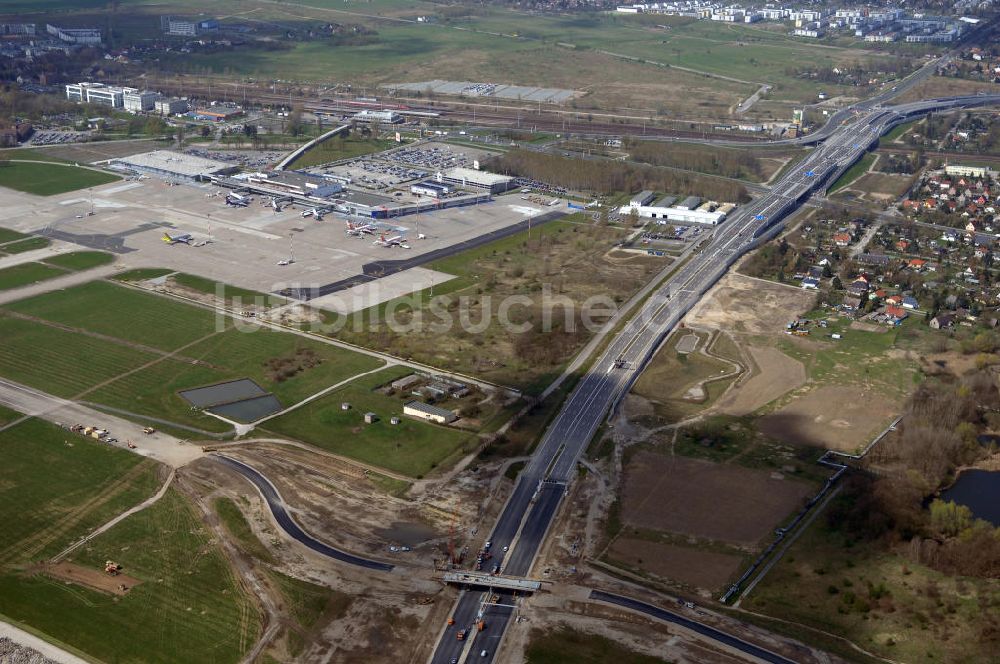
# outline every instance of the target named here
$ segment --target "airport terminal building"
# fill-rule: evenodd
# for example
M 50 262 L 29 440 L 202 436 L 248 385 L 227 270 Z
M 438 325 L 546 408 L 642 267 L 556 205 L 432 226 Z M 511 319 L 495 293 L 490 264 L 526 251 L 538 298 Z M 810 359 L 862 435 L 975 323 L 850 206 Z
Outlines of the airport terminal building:
M 158 150 L 151 152 L 138 154 L 110 160 L 109 164 L 114 169 L 154 175 L 170 180 L 185 180 L 193 182 L 207 181 L 213 177 L 232 174 L 239 168 L 228 163 L 167 150 Z

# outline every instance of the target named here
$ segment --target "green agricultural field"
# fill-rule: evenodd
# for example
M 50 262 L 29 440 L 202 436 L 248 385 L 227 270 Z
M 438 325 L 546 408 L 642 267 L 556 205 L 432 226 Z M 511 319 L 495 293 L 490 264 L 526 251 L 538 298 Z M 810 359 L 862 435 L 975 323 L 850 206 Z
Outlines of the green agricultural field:
M 0 427 L 6 426 L 23 415 L 16 411 L 1 405 L 0 406 Z
M 41 575 L 10 574 L 0 577 L 0 610 L 5 616 L 39 630 L 63 642 L 70 643 L 92 657 L 109 662 L 122 662 L 231 664 L 239 661 L 260 633 L 260 617 L 250 598 L 242 591 L 231 568 L 193 507 L 173 488 L 160 501 L 120 523 L 73 554 L 72 562 L 98 569 L 110 558 L 122 565 L 124 573 L 142 580 L 123 597 L 114 597 L 78 586 L 57 582 Z
M 42 196 L 48 196 L 105 184 L 119 180 L 119 176 L 89 169 L 67 165 L 57 165 L 44 163 L 0 161 L 0 186 Z
M 143 416 L 160 418 L 206 431 L 220 433 L 228 432 L 231 427 L 224 422 L 191 407 L 177 392 L 181 390 L 207 385 L 244 376 L 229 372 L 225 368 L 191 364 L 190 359 L 162 359 L 143 369 L 112 381 L 88 394 L 85 401 L 127 411 Z
M 72 397 L 98 383 L 115 377 L 135 367 L 153 360 L 156 356 L 148 352 L 49 326 L 4 316 L 0 311 L 0 374 L 4 377 L 61 397 Z
M 0 150 L 0 161 L 13 160 L 19 161 L 62 162 L 67 160 L 53 156 L 48 148 L 10 148 Z M 6 10 L 6 1 L 0 4 L 0 11 Z
M 50 240 L 46 238 L 29 236 L 17 241 L 5 244 L 0 248 L 4 253 L 11 254 L 18 254 L 45 248 L 52 244 Z
M 11 310 L 61 324 L 115 337 L 125 341 L 170 351 L 213 333 L 216 329 L 216 320 L 212 312 L 157 296 L 102 281 L 94 282 L 24 300 L 8 305 Z
M 293 403 L 351 377 L 383 366 L 379 359 L 292 334 L 255 326 L 236 330 L 231 322 L 219 321 L 226 326 L 217 332 L 212 312 L 155 295 L 104 282 L 93 282 L 77 287 L 13 303 L 8 309 L 42 319 L 35 321 L 0 315 L 0 375 L 62 397 L 81 396 L 82 400 L 146 417 L 159 418 L 211 432 L 227 432 L 229 425 L 189 406 L 177 393 L 182 390 L 247 376 L 274 394 L 285 406 Z M 81 334 L 75 330 L 86 330 L 95 334 Z
M 22 233 L 9 229 L 0 227 L 0 245 L 11 242 L 27 238 L 28 236 Z
M 4 536 L 0 542 L 0 571 L 9 571 L 9 565 L 25 563 L 55 554 L 77 538 L 154 493 L 158 484 L 156 462 L 72 433 L 46 421 L 30 419 L 0 433 L 0 455 L 5 460 L 0 466 L 0 521 L 3 525 Z M 11 615 L 7 592 L 0 590 L 0 613 Z
M 45 259 L 44 263 L 68 270 L 80 271 L 110 264 L 114 262 L 115 256 L 109 253 L 100 251 L 76 251 L 71 253 L 62 254 Z
M 6 268 L 0 269 L 0 291 L 17 288 L 67 274 L 65 270 L 39 263 L 25 263 Z
M 380 359 L 288 333 L 258 328 L 246 332 L 231 328 L 186 350 L 186 354 L 217 366 L 225 366 L 231 373 L 251 378 L 274 393 L 283 404 L 290 405 L 325 388 L 358 374 L 378 368 L 385 363 Z M 284 360 L 288 370 L 266 366 L 270 360 Z M 311 368 L 307 368 L 310 358 L 318 362 Z M 302 369 L 292 374 L 295 367 Z
M 178 285 L 206 294 L 217 295 L 220 285 L 223 289 L 225 304 L 230 305 L 235 305 L 238 298 L 240 306 L 253 305 L 261 301 L 267 307 L 279 306 L 288 302 L 285 298 L 271 294 L 263 293 L 233 286 L 195 275 L 183 273 L 178 273 L 169 278 Z M 138 281 L 142 279 L 131 278 L 130 281 Z
M 357 380 L 323 398 L 267 423 L 267 429 L 311 444 L 328 451 L 414 477 L 420 478 L 474 441 L 474 434 L 403 417 L 399 425 L 390 425 L 389 420 L 392 415 L 402 416 L 404 398 L 373 392 L 375 388 L 411 372 L 408 368 L 396 367 Z M 373 411 L 380 418 L 375 424 L 364 424 L 363 413 Z M 345 411 L 341 409 L 341 402 L 350 402 L 352 409 Z

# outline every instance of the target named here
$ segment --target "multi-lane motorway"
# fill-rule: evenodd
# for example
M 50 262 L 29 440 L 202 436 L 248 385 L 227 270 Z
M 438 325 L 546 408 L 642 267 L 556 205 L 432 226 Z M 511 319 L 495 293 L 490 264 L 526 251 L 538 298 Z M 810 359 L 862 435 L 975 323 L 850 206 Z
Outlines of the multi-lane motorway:
M 811 194 L 833 182 L 891 127 L 910 117 L 933 110 L 1000 104 L 1000 94 L 920 102 L 884 108 L 872 100 L 847 111 L 847 122 L 836 125 L 793 171 L 787 174 L 766 194 L 741 208 L 715 230 L 712 241 L 655 290 L 637 312 L 614 337 L 579 382 L 544 435 L 534 455 L 523 470 L 514 491 L 500 515 L 491 536 L 493 560 L 506 576 L 527 576 L 574 473 L 578 459 L 611 408 L 622 397 L 668 333 L 738 258 L 779 229 L 781 220 L 799 207 Z M 454 624 L 444 628 L 431 660 L 432 664 L 449 664 L 472 652 L 481 663 L 492 661 L 512 613 L 515 599 L 509 592 L 492 592 L 470 589 L 463 592 L 452 613 Z M 476 631 L 474 626 L 480 613 L 485 620 L 485 630 Z M 457 631 L 466 630 L 467 639 L 457 640 Z

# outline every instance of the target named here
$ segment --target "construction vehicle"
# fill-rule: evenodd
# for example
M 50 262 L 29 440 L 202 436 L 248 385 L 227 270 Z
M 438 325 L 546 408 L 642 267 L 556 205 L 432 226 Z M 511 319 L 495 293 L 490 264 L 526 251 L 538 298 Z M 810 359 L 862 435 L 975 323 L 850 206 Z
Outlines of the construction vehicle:
M 155 428 L 148 426 L 143 428 L 143 433 L 147 435 L 151 435 L 155 433 L 156 432 Z
M 482 633 L 485 629 L 486 624 L 484 620 L 479 620 L 477 623 L 477 631 Z
M 127 443 L 128 448 L 131 449 L 135 449 L 138 447 L 130 440 L 128 440 Z
M 113 576 L 117 576 L 121 569 L 121 565 L 111 560 L 107 560 L 105 564 L 105 572 L 109 575 Z
M 454 617 L 449 617 L 447 623 L 450 627 L 451 626 L 455 624 L 455 620 Z

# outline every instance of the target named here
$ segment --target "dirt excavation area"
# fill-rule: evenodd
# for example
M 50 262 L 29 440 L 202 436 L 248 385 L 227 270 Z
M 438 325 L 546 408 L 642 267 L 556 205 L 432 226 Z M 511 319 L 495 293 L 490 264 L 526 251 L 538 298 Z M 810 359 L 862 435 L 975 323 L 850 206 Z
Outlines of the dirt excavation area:
M 742 558 L 734 554 L 710 551 L 700 548 L 676 545 L 623 536 L 616 539 L 608 550 L 608 554 L 614 559 L 629 566 L 649 571 L 659 577 L 673 579 L 687 586 L 706 589 L 717 588 L 741 571 Z
M 276 661 L 370 662 L 374 664 L 397 662 L 402 657 L 421 662 L 429 656 L 459 592 L 442 584 L 438 567 L 446 561 L 449 539 L 458 550 L 478 551 L 513 485 L 496 462 L 478 462 L 454 477 L 411 484 L 365 472 L 330 455 L 276 441 L 252 440 L 214 446 L 215 452 L 242 461 L 266 476 L 275 486 L 296 522 L 311 536 L 341 550 L 394 565 L 391 571 L 372 570 L 331 560 L 292 540 L 276 525 L 269 509 L 253 484 L 209 455 L 184 469 L 183 484 L 201 496 L 200 501 L 208 511 L 218 511 L 217 501 L 227 501 L 237 513 L 213 524 L 222 539 L 231 540 L 240 553 L 234 556 L 235 567 L 262 599 L 262 611 L 272 614 L 281 628 L 264 653 Z M 303 613 L 298 603 L 304 600 L 317 611 Z M 297 617 L 309 614 L 308 622 Z
M 43 563 L 33 570 L 47 575 L 58 580 L 87 587 L 97 591 L 119 596 L 125 595 L 134 587 L 143 582 L 139 579 L 120 572 L 114 575 L 107 573 L 103 570 L 96 569 L 69 562 L 60 562 L 56 563 Z
M 746 347 L 754 366 L 750 379 L 731 390 L 719 399 L 717 406 L 720 411 L 726 414 L 740 416 L 749 414 L 777 399 L 786 393 L 805 384 L 807 378 L 804 365 L 773 347 L 759 346 Z
M 781 333 L 786 323 L 810 309 L 815 302 L 815 294 L 792 286 L 770 282 L 730 272 L 691 310 L 686 319 L 687 325 L 726 330 L 733 334 L 766 334 Z
M 678 456 L 673 457 L 644 450 L 636 453 L 625 469 L 621 506 L 621 518 L 626 525 L 691 536 L 753 549 L 770 532 L 776 523 L 796 509 L 812 489 L 809 485 L 766 471 Z
M 757 425 L 761 432 L 777 440 L 798 445 L 802 444 L 848 452 L 854 451 L 862 442 L 870 440 L 899 412 L 895 403 L 886 399 L 877 391 L 853 386 L 824 386 L 813 390 L 775 411 L 760 418 Z

